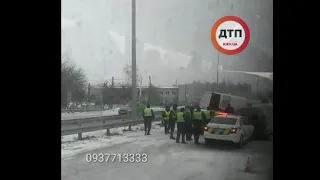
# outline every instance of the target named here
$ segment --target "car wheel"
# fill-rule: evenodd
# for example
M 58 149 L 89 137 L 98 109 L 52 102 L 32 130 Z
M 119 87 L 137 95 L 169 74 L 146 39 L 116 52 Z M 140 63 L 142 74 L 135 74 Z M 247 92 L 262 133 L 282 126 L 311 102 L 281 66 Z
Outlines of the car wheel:
M 238 146 L 239 148 L 243 148 L 244 142 L 243 136 L 241 136 L 239 141 Z

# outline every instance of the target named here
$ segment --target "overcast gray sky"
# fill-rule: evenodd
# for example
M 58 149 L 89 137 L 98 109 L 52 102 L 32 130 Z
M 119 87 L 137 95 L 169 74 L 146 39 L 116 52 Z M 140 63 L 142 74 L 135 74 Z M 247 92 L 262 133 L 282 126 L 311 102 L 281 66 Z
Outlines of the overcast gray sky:
M 215 21 L 224 16 L 229 15 L 233 15 L 241 17 L 248 24 L 251 34 L 251 39 L 248 47 L 251 51 L 244 51 L 242 55 L 228 56 L 222 56 L 220 60 L 222 64 L 231 64 L 235 61 L 241 61 L 241 59 L 250 57 L 252 51 L 272 57 L 273 32 L 272 21 L 273 17 L 272 4 L 272 0 L 160 0 L 136 0 L 137 4 L 137 34 L 138 38 L 142 44 L 140 48 L 149 49 L 156 49 L 160 54 L 160 58 L 157 62 L 150 60 L 144 60 L 142 54 L 137 53 L 137 65 L 141 71 L 149 68 L 150 72 L 143 74 L 145 83 L 148 76 L 162 68 L 171 68 L 176 69 L 182 67 L 187 67 L 194 52 L 203 60 L 202 67 L 202 71 L 208 71 L 212 64 L 216 64 L 217 53 L 210 40 L 210 34 L 211 28 Z M 63 22 L 62 33 L 62 52 L 68 51 L 75 63 L 80 67 L 84 69 L 90 80 L 109 79 L 113 76 L 118 79 L 124 78 L 123 67 L 127 64 L 131 62 L 130 56 L 124 56 L 121 54 L 125 52 L 125 37 L 131 37 L 131 0 L 62 0 L 62 18 Z M 150 62 L 159 64 L 150 70 Z M 165 80 L 161 81 L 157 83 L 164 85 L 172 84 L 172 82 L 165 84 Z M 155 79 L 162 79 L 160 75 L 156 75 Z M 166 74 L 163 79 L 169 78 Z

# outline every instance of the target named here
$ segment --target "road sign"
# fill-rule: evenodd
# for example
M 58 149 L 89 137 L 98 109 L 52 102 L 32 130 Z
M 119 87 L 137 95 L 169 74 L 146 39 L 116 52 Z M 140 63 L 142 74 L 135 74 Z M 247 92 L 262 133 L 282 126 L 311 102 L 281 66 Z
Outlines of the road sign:
M 241 19 L 239 17 L 231 16 L 225 16 L 220 19 L 216 22 L 212 28 L 211 33 L 211 40 L 215 48 L 220 52 L 227 55 L 235 55 L 241 53 L 247 46 L 249 42 L 250 38 L 250 33 L 248 25 Z
M 186 97 L 189 97 L 189 93 L 186 93 Z

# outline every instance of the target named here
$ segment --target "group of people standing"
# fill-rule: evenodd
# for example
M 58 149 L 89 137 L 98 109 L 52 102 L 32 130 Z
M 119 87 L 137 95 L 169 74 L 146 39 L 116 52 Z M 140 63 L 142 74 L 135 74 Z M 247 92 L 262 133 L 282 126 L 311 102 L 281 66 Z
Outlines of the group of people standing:
M 173 107 L 171 111 L 169 106 L 166 106 L 165 110 L 162 114 L 164 127 L 164 133 L 166 134 L 170 134 L 170 139 L 176 140 L 176 143 L 180 143 L 180 136 L 181 138 L 181 143 L 186 144 L 186 141 L 193 141 L 192 136 L 193 134 L 195 144 L 199 144 L 199 138 L 202 132 L 202 126 L 204 122 L 208 119 L 210 119 L 212 114 L 209 110 L 205 111 L 201 111 L 201 108 L 198 106 L 195 110 L 193 107 L 187 108 L 180 108 L 180 110 L 177 109 L 177 105 L 173 105 Z M 175 138 L 174 136 L 175 124 L 177 124 L 177 137 Z
M 164 129 L 164 134 L 169 134 L 171 139 L 176 141 L 176 143 L 180 143 L 180 136 L 181 138 L 181 143 L 186 144 L 186 141 L 193 141 L 192 136 L 193 134 L 195 144 L 199 144 L 199 138 L 203 131 L 202 127 L 208 123 L 213 116 L 217 115 L 217 111 L 210 110 L 209 106 L 204 112 L 198 105 L 195 110 L 194 107 L 184 108 L 177 109 L 178 105 L 173 105 L 172 109 L 170 109 L 170 106 L 166 106 L 166 107 L 162 114 Z M 143 114 L 145 129 L 145 135 L 150 135 L 151 125 L 152 120 L 156 117 L 154 113 L 148 104 L 146 109 L 144 109 Z M 229 112 L 234 112 L 233 108 L 232 108 L 229 103 L 227 108 Z M 174 137 L 174 131 L 177 123 L 177 137 Z

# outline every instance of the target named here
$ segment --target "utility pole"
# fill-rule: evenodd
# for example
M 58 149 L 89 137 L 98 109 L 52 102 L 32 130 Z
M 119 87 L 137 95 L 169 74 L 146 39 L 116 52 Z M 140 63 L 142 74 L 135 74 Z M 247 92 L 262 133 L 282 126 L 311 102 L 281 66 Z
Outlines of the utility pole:
M 136 79 L 136 0 L 132 0 L 132 54 L 131 52 L 132 58 L 132 105 L 132 112 L 131 110 L 132 116 L 132 120 L 136 120 L 137 114 L 137 98 Z M 131 128 L 130 126 L 129 129 Z
M 114 77 L 112 77 L 112 79 L 111 86 L 114 87 Z
M 151 76 L 149 76 L 149 86 L 152 86 Z
M 148 104 L 152 103 L 151 102 L 151 89 L 152 85 L 151 76 L 149 76 L 149 81 L 148 94 Z

